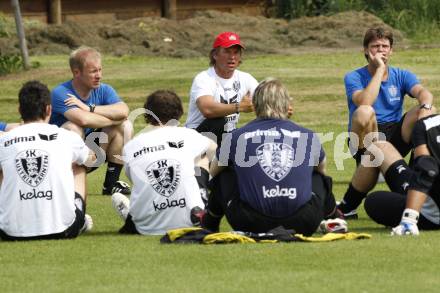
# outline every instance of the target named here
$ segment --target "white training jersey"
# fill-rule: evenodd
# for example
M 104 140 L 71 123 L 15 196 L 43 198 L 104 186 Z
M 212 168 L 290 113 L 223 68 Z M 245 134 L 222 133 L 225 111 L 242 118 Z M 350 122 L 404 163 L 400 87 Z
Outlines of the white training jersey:
M 43 123 L 29 123 L 16 128 L 6 133 L 0 137 L 0 167 L 3 173 L 3 180 L 0 190 L 0 229 L 10 236 L 21 237 L 39 236 L 63 232 L 75 221 L 74 186 L 72 167 L 72 161 L 82 165 L 87 159 L 89 151 L 79 135 L 56 126 Z
M 202 96 L 213 96 L 216 102 L 227 104 L 235 103 L 239 103 L 248 92 L 252 96 L 258 84 L 257 80 L 249 74 L 235 69 L 233 76 L 228 79 L 223 79 L 216 74 L 214 67 L 210 67 L 209 69 L 200 73 L 194 78 L 191 89 L 190 94 L 188 117 L 185 126 L 194 129 L 198 127 L 205 118 L 197 106 L 197 99 Z M 236 128 L 239 117 L 238 112 L 227 116 L 226 115 L 227 123 L 225 131 L 229 132 Z
M 194 130 L 182 127 L 165 126 L 157 127 L 150 131 L 139 134 L 124 146 L 123 153 L 126 174 L 133 183 L 129 211 L 138 232 L 142 234 L 150 234 L 157 235 L 164 234 L 167 230 L 192 226 L 190 219 L 190 211 L 194 206 L 204 207 L 197 182 L 195 177 L 194 160 L 207 150 L 211 141 Z

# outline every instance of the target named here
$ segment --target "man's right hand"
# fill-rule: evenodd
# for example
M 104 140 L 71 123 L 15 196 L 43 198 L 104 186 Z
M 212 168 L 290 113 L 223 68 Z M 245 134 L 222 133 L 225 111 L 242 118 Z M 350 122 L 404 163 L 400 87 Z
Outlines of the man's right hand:
M 239 111 L 242 112 L 247 112 L 245 113 L 253 112 L 254 110 L 253 103 L 252 105 L 252 100 L 250 96 L 250 95 L 249 91 L 242 99 L 240 103 L 239 104 Z
M 379 52 L 378 52 L 373 56 L 371 52 L 368 52 L 369 58 L 369 60 L 371 60 L 373 64 L 376 68 L 385 68 L 384 58 L 384 54 Z

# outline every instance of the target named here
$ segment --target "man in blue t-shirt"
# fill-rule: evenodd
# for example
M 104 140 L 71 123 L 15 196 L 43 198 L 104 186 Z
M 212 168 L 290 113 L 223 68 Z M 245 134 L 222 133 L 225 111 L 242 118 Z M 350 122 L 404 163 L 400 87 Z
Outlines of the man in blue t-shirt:
M 368 29 L 363 39 L 364 55 L 369 64 L 347 74 L 344 79 L 349 112 L 348 132 L 350 132 L 349 145 L 357 164 L 360 164 L 362 156 L 373 141 L 377 140 L 377 132 L 382 133 L 385 137 L 400 153 L 404 158 L 411 150 L 410 141 L 411 133 L 414 125 L 417 120 L 432 114 L 433 95 L 421 85 L 415 75 L 409 71 L 389 66 L 389 61 L 392 53 L 393 43 L 393 35 L 390 30 L 379 27 Z M 341 203 L 339 208 L 344 215 L 357 217 L 354 209 L 362 202 L 356 195 L 358 188 L 351 184 Z M 403 101 L 406 94 L 418 100 L 419 105 L 414 107 L 402 116 Z
M 277 79 L 265 79 L 255 90 L 253 101 L 257 118 L 241 128 L 224 137 L 222 145 L 218 150 L 218 159 L 212 163 L 211 170 L 213 176 L 212 185 L 212 192 L 208 198 L 207 212 L 201 223 L 208 230 L 218 230 L 221 217 L 225 215 L 234 230 L 259 233 L 268 231 L 279 226 L 307 235 L 314 233 L 322 220 L 335 215 L 336 205 L 331 189 L 331 178 L 324 175 L 325 155 L 318 138 L 313 132 L 288 120 L 290 101 L 288 92 Z
M 69 61 L 73 76 L 72 80 L 67 81 L 54 88 L 52 92 L 52 112 L 50 123 L 75 132 L 85 139 L 90 148 L 98 154 L 103 152 L 108 165 L 102 193 L 106 195 L 112 195 L 112 190 L 126 194 L 130 192 L 128 185 L 124 182 L 118 181 L 123 164 L 121 157 L 124 141 L 131 138 L 133 129 L 131 123 L 127 120 L 129 108 L 120 98 L 112 87 L 101 82 L 102 76 L 101 54 L 93 48 L 82 46 L 71 53 Z M 102 155 L 98 160 L 98 163 L 103 163 L 104 159 Z M 96 133 L 105 134 L 103 139 Z M 102 150 L 99 149 L 97 143 Z

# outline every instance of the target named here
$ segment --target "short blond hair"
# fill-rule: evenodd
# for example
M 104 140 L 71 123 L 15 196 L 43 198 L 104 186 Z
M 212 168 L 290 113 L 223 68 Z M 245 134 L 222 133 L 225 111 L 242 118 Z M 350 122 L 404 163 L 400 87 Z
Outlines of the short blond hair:
M 253 103 L 257 117 L 262 118 L 271 118 L 286 119 L 288 115 L 288 111 L 291 100 L 290 96 L 287 90 L 282 83 L 278 80 L 274 78 L 267 78 L 261 82 L 260 82 L 255 91 L 253 97 Z
M 69 62 L 70 67 L 73 72 L 74 69 L 78 69 L 81 71 L 83 70 L 85 62 L 86 62 L 88 58 L 101 59 L 101 55 L 98 50 L 95 49 L 87 46 L 80 46 L 80 47 L 72 51 L 70 55 Z

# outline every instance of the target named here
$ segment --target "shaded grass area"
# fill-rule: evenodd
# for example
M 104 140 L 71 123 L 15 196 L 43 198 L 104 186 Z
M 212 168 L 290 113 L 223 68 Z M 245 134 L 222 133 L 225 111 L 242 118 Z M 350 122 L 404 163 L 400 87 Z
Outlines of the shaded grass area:
M 341 292 L 356 291 L 367 292 L 414 291 L 435 292 L 440 284 L 435 257 L 440 237 L 439 232 L 423 232 L 419 238 L 398 239 L 389 237 L 389 230 L 373 223 L 360 208 L 360 219 L 349 223 L 350 231 L 372 233 L 372 240 L 325 243 L 305 243 L 207 246 L 199 245 L 160 245 L 158 237 L 122 236 L 116 233 L 122 222 L 111 209 L 111 199 L 100 195 L 105 169 L 101 168 L 88 176 L 88 211 L 94 219 L 94 230 L 72 241 L 41 241 L 25 243 L 1 243 L 0 270 L 2 277 L 2 291 L 79 291 L 96 292 L 119 291 L 174 291 L 183 292 L 206 291 L 218 292 L 269 291 Z M 327 155 L 329 173 L 334 179 L 334 192 L 339 200 L 342 196 L 354 171 L 354 161 L 350 159 L 343 160 L 343 169 L 338 170 L 337 165 L 341 152 L 347 152 L 345 141 L 335 147 L 335 138 L 346 130 L 347 113 L 343 81 L 344 73 L 365 64 L 361 52 L 327 52 L 281 56 L 247 57 L 240 69 L 250 72 L 259 80 L 269 76 L 278 77 L 285 83 L 294 99 L 294 121 L 332 138 L 323 144 Z M 147 95 L 158 88 L 173 88 L 184 100 L 186 110 L 189 90 L 193 76 L 207 67 L 207 58 L 181 59 L 136 57 L 104 58 L 104 81 L 114 86 L 133 110 L 142 106 Z M 1 87 L 0 96 L 0 120 L 11 122 L 18 120 L 16 95 L 22 83 L 31 79 L 38 79 L 48 84 L 50 88 L 70 78 L 66 56 L 42 56 L 34 59 L 42 64 L 39 69 L 0 78 Z M 435 65 L 440 63 L 440 50 L 398 51 L 391 63 L 412 70 L 436 96 L 440 91 L 440 69 Z M 137 118 L 135 125 L 137 132 L 145 126 L 142 118 Z M 245 114 L 241 116 L 241 124 L 253 119 L 253 115 Z M 407 98 L 406 109 L 416 103 Z M 229 230 L 228 225 L 223 221 L 221 230 Z M 382 183 L 376 189 L 386 189 Z M 440 104 L 437 99 L 434 104 L 439 108 Z

